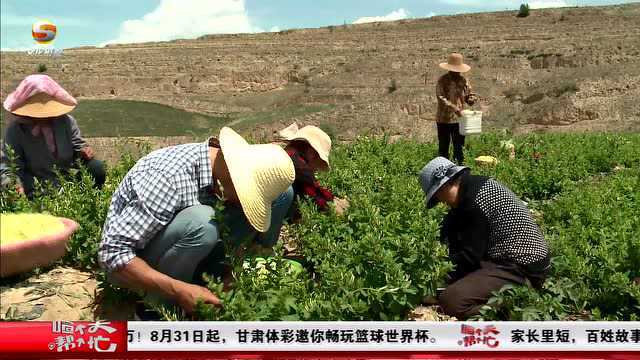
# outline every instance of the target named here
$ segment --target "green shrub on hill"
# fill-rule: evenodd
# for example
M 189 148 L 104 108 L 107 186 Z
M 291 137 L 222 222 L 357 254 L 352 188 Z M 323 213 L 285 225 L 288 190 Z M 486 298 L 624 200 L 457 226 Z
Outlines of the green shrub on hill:
M 521 4 L 521 5 L 518 12 L 517 17 L 521 18 L 528 17 L 530 14 L 530 8 L 528 4 Z

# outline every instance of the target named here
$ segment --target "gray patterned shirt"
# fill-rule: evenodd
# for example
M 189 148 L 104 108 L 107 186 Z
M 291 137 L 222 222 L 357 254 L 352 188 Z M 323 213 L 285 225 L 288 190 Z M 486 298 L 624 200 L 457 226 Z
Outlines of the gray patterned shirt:
M 209 141 L 203 143 L 183 144 L 154 151 L 139 160 L 123 179 L 113 196 L 104 226 L 98 254 L 100 264 L 106 271 L 113 271 L 121 268 L 130 262 L 136 255 L 136 250 L 144 248 L 150 240 L 168 224 L 179 211 L 187 207 L 200 204 L 200 197 L 212 184 L 212 169 L 209 154 Z
M 499 264 L 515 264 L 532 273 L 537 273 L 548 266 L 550 253 L 549 248 L 540 229 L 525 205 L 513 192 L 497 181 L 487 177 L 463 174 L 461 180 L 460 200 L 458 207 L 450 210 L 443 220 L 441 238 L 449 247 L 450 258 L 456 266 L 457 275 L 463 275 L 479 268 L 481 261 L 489 261 Z

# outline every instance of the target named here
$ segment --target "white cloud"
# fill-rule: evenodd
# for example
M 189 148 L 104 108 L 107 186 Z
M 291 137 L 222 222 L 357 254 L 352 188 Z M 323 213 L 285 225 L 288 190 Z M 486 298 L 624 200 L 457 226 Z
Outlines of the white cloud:
M 118 37 L 106 43 L 130 43 L 156 41 L 165 41 L 184 38 L 195 38 L 206 34 L 235 33 L 250 33 L 264 31 L 252 25 L 247 13 L 244 0 L 161 0 L 159 6 L 151 12 L 139 19 L 129 20 L 122 23 Z
M 565 7 L 569 6 L 565 1 L 561 0 L 541 0 L 539 1 L 533 1 L 529 3 L 530 8 L 534 9 L 545 8 L 561 7 Z
M 279 32 L 281 31 L 280 27 L 276 26 L 272 26 L 274 27 L 270 28 L 269 32 Z
M 383 16 L 363 17 L 359 18 L 352 23 L 354 24 L 358 24 L 376 22 L 392 21 L 405 19 L 409 17 L 409 12 L 402 8 L 394 11 L 388 14 Z
M 436 16 L 436 13 L 435 12 L 431 12 L 427 14 L 426 17 L 428 18 Z

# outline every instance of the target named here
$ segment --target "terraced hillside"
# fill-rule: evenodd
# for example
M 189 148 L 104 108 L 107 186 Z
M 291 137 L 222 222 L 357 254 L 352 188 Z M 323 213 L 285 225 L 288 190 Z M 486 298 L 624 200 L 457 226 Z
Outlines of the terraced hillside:
M 640 5 L 632 4 L 623 6 L 534 10 L 529 18 L 517 18 L 514 12 L 474 14 L 358 25 L 334 26 L 317 29 L 288 30 L 277 33 L 205 36 L 199 39 L 66 50 L 60 58 L 30 57 L 23 53 L 2 53 L 0 96 L 4 98 L 22 77 L 34 71 L 38 63 L 46 63 L 49 72 L 81 99 L 105 99 L 149 101 L 216 117 L 229 117 L 240 127 L 249 119 L 245 130 L 259 137 L 271 134 L 272 130 L 294 120 L 325 125 L 334 129 L 341 139 L 349 139 L 358 133 L 383 133 L 428 137 L 433 135 L 432 117 L 435 111 L 434 84 L 441 71 L 437 66 L 451 51 L 463 52 L 473 68 L 468 77 L 482 98 L 481 107 L 486 113 L 486 125 L 524 132 L 537 130 L 572 131 L 611 130 L 619 131 L 640 129 Z M 280 111 L 293 106 L 316 107 L 323 111 Z M 277 114 L 262 119 L 261 113 Z

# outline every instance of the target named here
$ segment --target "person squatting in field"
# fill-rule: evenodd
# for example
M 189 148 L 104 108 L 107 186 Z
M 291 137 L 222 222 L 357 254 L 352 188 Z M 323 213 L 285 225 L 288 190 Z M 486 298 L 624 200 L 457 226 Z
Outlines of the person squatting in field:
M 335 210 L 338 215 L 342 215 L 349 206 L 348 200 L 335 197 L 328 188 L 321 186 L 315 175 L 318 171 L 329 171 L 329 156 L 331 148 L 331 139 L 324 131 L 317 127 L 310 125 L 299 129 L 297 123 L 293 124 L 277 133 L 285 143 L 285 150 L 290 157 L 294 165 L 296 174 L 293 185 L 293 189 L 296 196 L 287 217 L 294 223 L 299 223 L 302 218 L 298 205 L 300 197 L 307 197 L 313 200 L 319 211 L 324 212 L 328 210 L 331 202 L 335 203 Z
M 440 77 L 436 86 L 437 108 L 436 117 L 437 131 L 439 146 L 439 156 L 449 159 L 449 151 L 450 143 L 453 142 L 453 155 L 458 164 L 462 166 L 464 158 L 463 149 L 465 141 L 465 136 L 461 135 L 459 127 L 458 118 L 462 116 L 462 112 L 465 104 L 474 105 L 477 100 L 477 96 L 472 91 L 470 83 L 462 74 L 469 71 L 471 67 L 463 62 L 463 55 L 454 53 L 449 55 L 448 62 L 439 64 L 440 68 L 448 71 L 448 73 Z
M 449 260 L 454 264 L 455 268 L 449 275 L 449 284 L 439 298 L 440 305 L 446 314 L 461 319 L 466 319 L 479 313 L 480 308 L 486 303 L 492 293 L 507 284 L 529 284 L 536 288 L 541 287 L 550 268 L 550 251 L 541 231 L 524 203 L 506 187 L 494 179 L 482 176 L 471 175 L 469 168 L 457 165 L 442 157 L 437 157 L 428 163 L 422 170 L 418 178 L 426 197 L 426 206 L 432 209 L 439 201 L 449 206 L 450 210 L 443 220 L 441 225 L 440 240 L 449 246 Z
M 107 279 L 116 285 L 147 292 L 148 299 L 165 301 L 179 305 L 188 313 L 192 312 L 198 299 L 210 304 L 220 305 L 218 297 L 201 285 L 203 272 L 221 278 L 224 274 L 225 245 L 237 248 L 246 241 L 263 248 L 270 248 L 277 242 L 282 224 L 294 197 L 291 185 L 295 177 L 295 170 L 290 158 L 282 148 L 273 144 L 250 145 L 231 128 L 223 127 L 218 139 L 212 138 L 205 142 L 180 145 L 157 150 L 140 159 L 126 175 L 114 193 L 104 226 L 98 257 L 101 267 L 107 271 Z M 222 224 L 217 221 L 212 205 L 221 198 L 225 201 Z M 229 228 L 229 234 L 222 234 L 221 226 Z
M 93 150 L 82 137 L 76 120 L 69 114 L 77 105 L 77 101 L 55 81 L 45 74 L 34 74 L 26 77 L 5 100 L 3 105 L 12 117 L 4 133 L 3 145 L 1 149 L 0 168 L 0 178 L 2 187 L 15 186 L 19 193 L 23 193 L 30 197 L 34 195 L 36 179 L 41 182 L 51 182 L 54 186 L 58 184 L 56 168 L 65 176 L 71 168 L 77 167 L 79 160 L 94 180 L 96 187 L 101 188 L 106 179 L 105 167 L 102 161 L 95 159 Z M 11 178 L 11 161 L 16 168 L 17 183 L 14 184 Z

